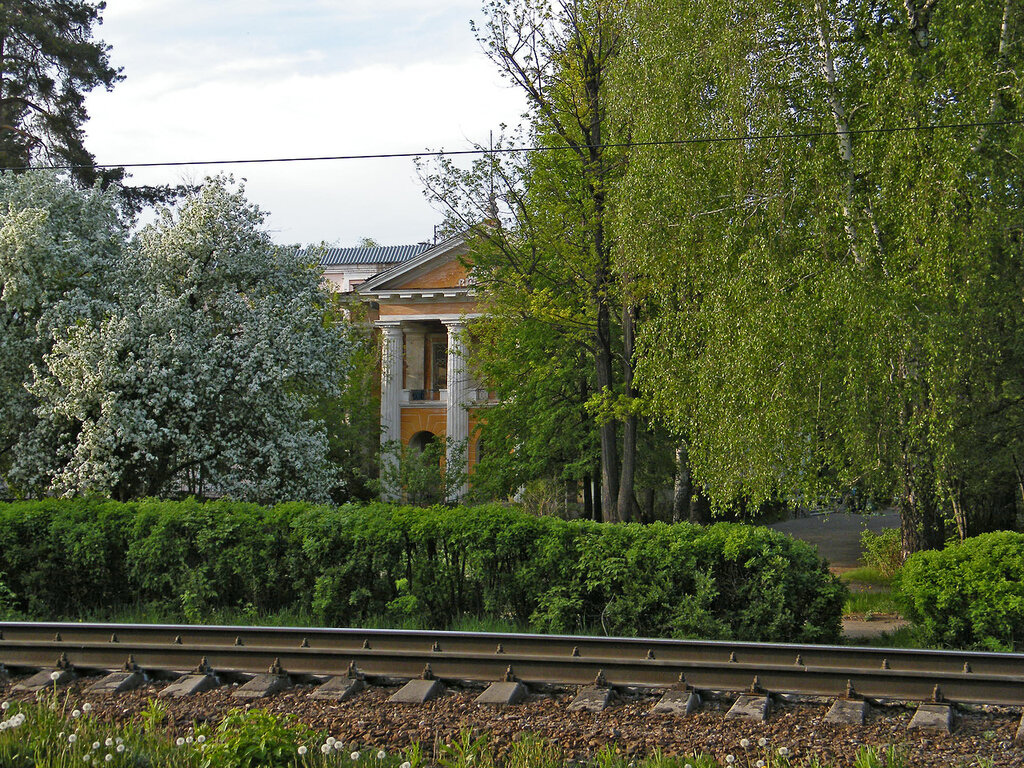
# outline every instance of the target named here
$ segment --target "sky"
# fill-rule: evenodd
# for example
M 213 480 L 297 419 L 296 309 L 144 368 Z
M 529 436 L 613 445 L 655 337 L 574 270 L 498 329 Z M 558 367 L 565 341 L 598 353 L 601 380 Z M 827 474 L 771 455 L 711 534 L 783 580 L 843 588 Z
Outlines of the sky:
M 470 19 L 480 19 L 480 0 L 108 0 L 97 36 L 111 47 L 110 60 L 125 78 L 110 91 L 93 91 L 87 98 L 86 146 L 101 164 L 363 154 L 468 149 L 474 141 L 486 145 L 490 131 L 518 123 L 526 105 L 521 95 L 501 79 L 470 30 Z M 411 158 L 147 169 L 129 169 L 134 183 L 156 184 L 195 181 L 222 171 L 244 180 L 247 197 L 268 213 L 267 226 L 277 243 L 353 245 L 366 236 L 386 245 L 429 241 L 442 216 L 425 200 Z

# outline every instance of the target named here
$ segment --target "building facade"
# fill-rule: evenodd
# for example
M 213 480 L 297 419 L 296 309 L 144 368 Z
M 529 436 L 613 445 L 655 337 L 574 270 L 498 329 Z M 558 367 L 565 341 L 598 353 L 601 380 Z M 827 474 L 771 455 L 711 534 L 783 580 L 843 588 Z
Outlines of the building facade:
M 374 322 L 382 337 L 381 393 L 381 445 L 400 445 L 404 448 L 421 449 L 433 439 L 448 438 L 448 463 L 471 469 L 478 460 L 479 446 L 473 433 L 477 409 L 488 401 L 488 393 L 476 384 L 467 365 L 467 343 L 466 320 L 479 315 L 471 277 L 463 262 L 468 249 L 464 237 L 455 235 L 370 278 L 357 287 L 357 294 L 376 307 Z M 456 489 L 455 496 L 464 494 L 465 488 Z

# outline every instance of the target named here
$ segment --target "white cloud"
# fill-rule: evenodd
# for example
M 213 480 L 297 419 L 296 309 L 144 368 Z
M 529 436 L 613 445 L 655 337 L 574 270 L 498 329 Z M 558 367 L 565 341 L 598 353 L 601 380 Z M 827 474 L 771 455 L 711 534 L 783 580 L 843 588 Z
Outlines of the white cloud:
M 524 108 L 521 96 L 503 85 L 469 33 L 468 20 L 478 9 L 477 0 L 428 3 L 410 0 L 304 0 L 290 4 L 229 0 L 214 3 L 112 0 L 99 35 L 112 45 L 112 61 L 125 67 L 126 79 L 112 91 L 91 94 L 87 145 L 100 162 L 122 163 L 360 154 L 466 148 L 470 139 L 486 143 L 488 132 L 502 122 L 515 122 Z M 172 183 L 225 170 L 246 178 L 249 197 L 271 213 L 270 223 L 279 242 L 353 242 L 365 235 L 390 244 L 428 239 L 438 218 L 422 198 L 411 160 L 379 160 L 131 170 L 138 183 Z

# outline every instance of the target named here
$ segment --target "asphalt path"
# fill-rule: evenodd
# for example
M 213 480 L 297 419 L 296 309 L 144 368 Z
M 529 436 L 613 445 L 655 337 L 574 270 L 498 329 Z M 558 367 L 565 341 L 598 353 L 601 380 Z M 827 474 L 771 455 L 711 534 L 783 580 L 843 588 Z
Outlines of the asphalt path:
M 776 523 L 768 526 L 818 547 L 819 554 L 828 562 L 833 572 L 842 572 L 865 565 L 862 559 L 861 534 L 865 527 L 876 534 L 887 528 L 900 528 L 899 512 L 887 511 L 870 515 L 841 513 L 817 514 Z

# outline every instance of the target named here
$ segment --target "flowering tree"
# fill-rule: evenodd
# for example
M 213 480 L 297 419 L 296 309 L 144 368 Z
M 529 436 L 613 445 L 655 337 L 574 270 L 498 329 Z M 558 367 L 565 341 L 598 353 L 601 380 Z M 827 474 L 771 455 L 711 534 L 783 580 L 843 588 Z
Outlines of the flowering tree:
M 80 322 L 66 315 L 54 324 L 54 343 L 27 389 L 37 400 L 38 423 L 16 458 L 13 475 L 26 487 L 66 494 L 98 492 L 120 499 L 180 493 L 225 494 L 244 499 L 275 501 L 297 498 L 325 501 L 332 482 L 324 424 L 308 416 L 318 397 L 336 393 L 348 344 L 338 324 L 331 321 L 330 300 L 316 265 L 303 263 L 293 250 L 275 247 L 261 226 L 265 216 L 223 177 L 209 180 L 177 213 L 167 209 L 128 246 L 115 274 L 116 297 L 96 323 Z
M 19 445 L 36 424 L 35 399 L 25 387 L 54 343 L 50 329 L 60 322 L 75 324 L 97 320 L 104 304 L 112 298 L 109 280 L 121 258 L 125 240 L 117 198 L 113 191 L 81 190 L 51 174 L 35 173 L 18 174 L 0 173 L 0 478 L 6 479 Z

